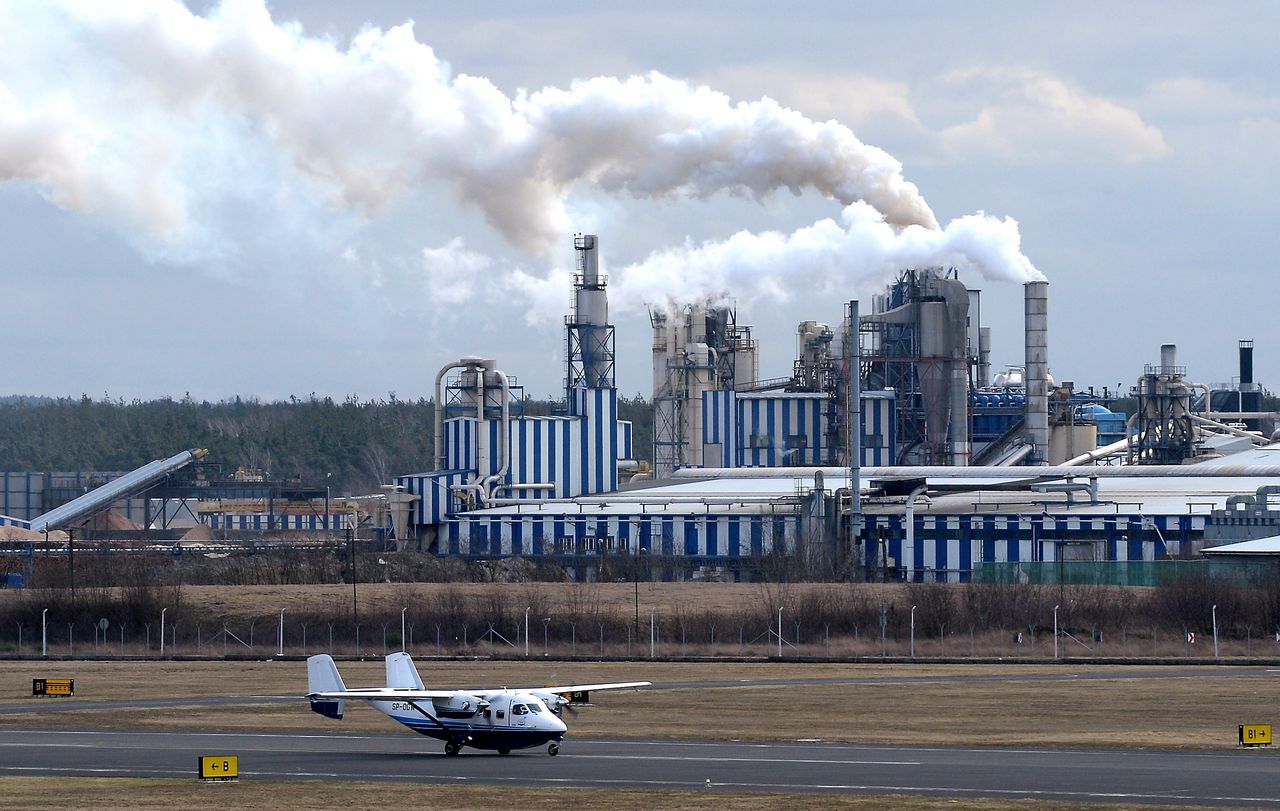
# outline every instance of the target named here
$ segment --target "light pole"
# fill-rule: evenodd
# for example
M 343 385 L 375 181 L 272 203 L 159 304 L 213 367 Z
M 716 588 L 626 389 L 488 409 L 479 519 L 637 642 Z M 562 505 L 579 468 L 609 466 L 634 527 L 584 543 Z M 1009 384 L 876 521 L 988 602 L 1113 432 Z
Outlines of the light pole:
M 284 633 L 283 620 L 286 609 L 281 608 L 279 615 L 278 644 L 278 656 L 283 656 L 283 647 Z
M 42 611 L 42 657 L 47 657 L 47 616 L 48 610 L 47 608 Z
M 782 619 L 783 607 L 779 607 L 778 612 L 778 656 L 782 657 Z
M 160 649 L 159 655 L 162 660 L 164 654 L 165 632 L 165 615 L 167 611 L 167 607 L 162 610 L 160 629 Z
M 548 630 L 550 619 L 551 618 L 547 617 L 543 619 L 544 625 L 544 659 L 548 654 Z
M 531 607 L 527 607 L 525 613 L 524 619 L 525 653 L 527 659 L 529 655 L 529 618 Z
M 1212 614 L 1213 634 L 1215 658 L 1219 658 L 1219 653 L 1218 630 L 1216 620 L 1216 603 L 1212 607 Z
M 1054 629 L 1053 633 L 1054 637 L 1054 658 L 1056 661 L 1059 657 L 1058 632 L 1058 615 L 1059 605 L 1055 605 L 1053 609 L 1053 613 Z
M 917 608 L 917 605 L 912 605 L 910 615 L 910 654 L 911 658 L 914 658 L 914 632 L 915 626 L 914 615 Z
M 402 650 L 407 652 L 406 619 L 407 606 L 402 608 L 401 627 L 401 646 Z
M 650 657 L 651 659 L 655 658 L 655 610 L 651 608 L 651 648 Z
M 358 624 L 357 581 L 356 555 L 355 546 L 355 532 L 349 525 L 347 529 L 349 550 L 348 548 L 349 567 L 351 575 L 353 604 L 353 623 Z

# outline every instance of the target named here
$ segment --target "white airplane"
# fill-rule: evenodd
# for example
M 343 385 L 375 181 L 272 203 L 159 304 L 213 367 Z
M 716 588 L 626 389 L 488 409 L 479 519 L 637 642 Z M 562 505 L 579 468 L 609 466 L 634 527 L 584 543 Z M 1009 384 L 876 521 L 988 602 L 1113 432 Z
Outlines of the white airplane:
M 399 652 L 386 656 L 387 687 L 347 690 L 331 656 L 324 654 L 308 657 L 308 697 L 312 711 L 337 720 L 343 717 L 346 699 L 368 701 L 374 708 L 416 732 L 444 741 L 446 755 L 457 755 L 464 746 L 497 751 L 503 754 L 548 743 L 548 754 L 555 757 L 567 728 L 559 716 L 562 706 L 587 702 L 591 691 L 644 687 L 652 684 L 646 681 L 533 688 L 458 690 L 427 690 L 408 653 Z

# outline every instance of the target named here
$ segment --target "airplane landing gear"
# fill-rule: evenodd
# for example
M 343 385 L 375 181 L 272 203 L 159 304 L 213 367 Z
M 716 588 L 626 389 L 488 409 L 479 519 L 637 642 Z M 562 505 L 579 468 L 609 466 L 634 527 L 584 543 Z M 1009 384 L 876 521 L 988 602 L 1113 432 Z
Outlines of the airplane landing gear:
M 445 747 L 445 753 L 449 756 L 454 756 L 458 755 L 462 747 L 461 741 L 451 740 L 446 742 Z
M 558 742 L 551 742 L 548 747 L 548 755 L 553 757 L 557 756 L 559 752 L 560 746 Z

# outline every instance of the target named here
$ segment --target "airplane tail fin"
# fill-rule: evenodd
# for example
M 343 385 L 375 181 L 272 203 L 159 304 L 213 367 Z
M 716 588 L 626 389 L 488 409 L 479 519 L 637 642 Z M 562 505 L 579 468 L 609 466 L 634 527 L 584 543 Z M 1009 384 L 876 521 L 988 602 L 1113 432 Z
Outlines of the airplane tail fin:
M 346 692 L 346 687 L 331 656 L 326 653 L 308 657 L 308 694 L 331 692 Z M 311 710 L 330 718 L 341 719 L 344 713 L 345 701 L 340 699 L 325 699 L 312 697 L 310 701 Z
M 387 687 L 391 689 L 407 689 L 426 690 L 424 684 L 409 654 L 405 652 L 398 652 L 386 656 L 386 665 Z

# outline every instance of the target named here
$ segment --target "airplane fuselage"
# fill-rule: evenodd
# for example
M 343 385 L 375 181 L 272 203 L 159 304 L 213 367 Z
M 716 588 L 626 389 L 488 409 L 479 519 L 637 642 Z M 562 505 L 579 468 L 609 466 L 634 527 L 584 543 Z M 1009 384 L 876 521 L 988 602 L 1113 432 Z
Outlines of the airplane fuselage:
M 374 708 L 414 731 L 444 741 L 458 741 L 472 748 L 496 750 L 501 752 L 534 747 L 553 741 L 561 741 L 567 727 L 538 697 L 523 693 L 502 691 L 476 694 L 488 704 L 483 709 L 461 708 L 444 703 L 421 700 L 377 700 L 369 702 Z

